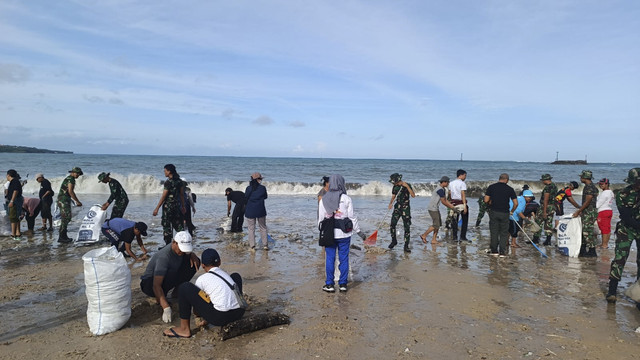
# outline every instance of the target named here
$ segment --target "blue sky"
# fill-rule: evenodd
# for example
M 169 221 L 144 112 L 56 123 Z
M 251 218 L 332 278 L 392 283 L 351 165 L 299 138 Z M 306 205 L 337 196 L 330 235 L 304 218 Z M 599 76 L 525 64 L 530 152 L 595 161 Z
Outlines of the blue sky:
M 552 161 L 559 150 L 561 159 L 587 159 L 594 162 L 638 162 L 640 118 L 640 1 L 375 1 L 241 1 L 164 0 L 160 1 L 42 1 L 2 0 L 0 8 L 0 143 L 93 153 L 437 159 L 443 159 L 489 160 Z

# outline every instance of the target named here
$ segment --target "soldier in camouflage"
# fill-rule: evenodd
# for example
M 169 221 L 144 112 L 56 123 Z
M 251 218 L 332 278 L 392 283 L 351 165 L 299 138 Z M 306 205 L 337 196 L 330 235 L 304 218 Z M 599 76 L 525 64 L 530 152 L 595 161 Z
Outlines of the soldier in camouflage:
M 606 298 L 609 303 L 615 303 L 617 299 L 617 289 L 618 283 L 621 279 L 622 273 L 627 259 L 629 255 L 631 246 L 635 239 L 637 247 L 640 236 L 640 168 L 634 168 L 629 171 L 628 176 L 625 180 L 629 185 L 617 193 L 616 198 L 616 203 L 619 213 L 620 220 L 616 227 L 615 257 L 611 264 L 609 280 L 609 290 Z M 640 255 L 638 255 L 636 261 L 640 269 Z M 639 271 L 635 278 L 640 278 L 640 271 Z
M 123 218 L 126 209 L 129 202 L 127 194 L 120 183 L 116 180 L 110 177 L 110 173 L 101 172 L 98 176 L 99 182 L 106 183 L 109 185 L 110 192 L 110 196 L 106 202 L 102 206 L 102 210 L 106 211 L 110 204 L 114 203 L 110 219 L 119 218 Z
M 77 206 L 82 206 L 82 204 L 78 199 L 74 191 L 76 180 L 79 176 L 84 175 L 80 167 L 75 167 L 69 171 L 69 175 L 63 180 L 58 194 L 57 203 L 60 212 L 61 220 L 61 224 L 59 230 L 59 235 L 58 242 L 63 243 L 68 243 L 72 241 L 67 234 L 67 227 L 72 218 L 71 207 L 71 200 L 73 200 Z
M 484 200 L 484 192 L 487 190 L 485 189 L 478 199 L 478 213 L 476 222 L 475 226 L 478 227 L 480 226 L 482 218 L 484 217 L 485 213 L 489 208 L 488 209 L 488 205 Z
M 155 216 L 162 205 L 162 216 L 163 236 L 166 244 L 172 243 L 173 235 L 173 230 L 179 232 L 184 230 L 183 216 L 186 211 L 184 195 L 184 190 L 185 182 L 181 180 L 173 164 L 167 164 L 164 168 L 164 173 L 167 179 L 164 183 L 164 188 L 163 193 L 159 202 L 152 215 Z
M 404 252 L 411 252 L 409 247 L 410 237 L 411 214 L 410 211 L 410 197 L 415 197 L 414 191 L 409 183 L 402 181 L 402 174 L 395 173 L 390 176 L 389 182 L 393 183 L 392 196 L 388 208 L 391 209 L 395 199 L 396 201 L 390 224 L 390 231 L 392 239 L 389 249 L 392 249 L 397 244 L 396 231 L 396 226 L 401 216 L 402 217 L 404 228 Z
M 581 216 L 582 226 L 582 243 L 579 256 L 590 257 L 597 257 L 595 246 L 596 246 L 596 237 L 594 227 L 597 217 L 597 213 L 596 202 L 599 191 L 595 184 L 592 183 L 592 172 L 588 170 L 584 170 L 580 175 L 581 181 L 584 185 L 582 196 L 582 205 L 573 215 L 573 217 Z
M 554 227 L 554 217 L 555 209 L 554 198 L 558 191 L 557 186 L 552 182 L 552 178 L 550 174 L 543 174 L 540 179 L 544 185 L 540 200 L 541 206 L 536 215 L 535 221 L 541 229 L 534 235 L 532 241 L 537 244 L 544 230 L 546 235 L 546 239 L 543 245 L 547 246 L 551 245 L 551 239 Z

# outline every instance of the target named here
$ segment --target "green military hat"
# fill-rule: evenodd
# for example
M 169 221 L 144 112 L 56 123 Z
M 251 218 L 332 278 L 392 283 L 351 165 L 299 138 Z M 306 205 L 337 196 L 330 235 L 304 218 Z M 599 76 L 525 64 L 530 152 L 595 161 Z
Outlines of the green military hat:
M 552 176 L 551 175 L 547 173 L 542 175 L 540 180 L 542 181 L 547 180 L 551 180 L 552 178 Z
M 79 175 L 83 175 L 82 169 L 79 167 L 74 167 L 68 172 L 71 173 L 77 173 Z
M 640 181 L 640 168 L 631 168 L 628 173 L 628 177 L 624 179 L 624 181 L 630 184 L 633 184 L 639 181 Z
M 390 175 L 390 179 L 389 182 L 391 183 L 395 183 L 401 180 L 402 178 L 402 174 L 396 173 L 394 173 Z
M 98 176 L 99 182 L 104 182 L 102 181 L 110 175 L 110 173 L 101 172 Z
M 587 179 L 591 180 L 593 177 L 592 171 L 588 170 L 583 170 L 580 175 L 580 178 L 583 179 Z

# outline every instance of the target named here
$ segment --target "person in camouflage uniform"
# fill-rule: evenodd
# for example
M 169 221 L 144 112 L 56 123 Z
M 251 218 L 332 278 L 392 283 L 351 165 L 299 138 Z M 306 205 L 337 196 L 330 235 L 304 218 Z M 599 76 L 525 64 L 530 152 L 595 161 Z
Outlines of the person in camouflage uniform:
M 392 249 L 397 244 L 396 231 L 396 226 L 401 216 L 402 217 L 404 228 L 404 252 L 411 252 L 409 247 L 410 237 L 411 214 L 410 209 L 410 197 L 415 197 L 414 191 L 409 183 L 402 181 L 402 174 L 395 173 L 390 176 L 389 182 L 393 183 L 392 196 L 388 208 L 391 209 L 395 199 L 396 201 L 390 224 L 390 231 L 392 239 L 389 249 Z
M 124 217 L 124 213 L 126 209 L 129 202 L 127 194 L 120 183 L 117 180 L 110 178 L 110 173 L 103 172 L 98 175 L 99 182 L 108 183 L 110 191 L 110 196 L 106 202 L 102 206 L 102 210 L 105 211 L 113 201 L 114 205 L 110 218 L 111 219 Z
M 485 213 L 489 208 L 488 209 L 488 205 L 484 200 L 484 192 L 486 192 L 486 188 L 478 199 L 478 213 L 476 222 L 475 226 L 478 227 L 480 226 L 482 218 L 484 217 Z
M 536 215 L 535 221 L 541 229 L 534 235 L 532 241 L 536 244 L 538 243 L 543 231 L 546 233 L 546 239 L 543 245 L 548 246 L 551 244 L 551 239 L 554 227 L 554 217 L 555 209 L 554 198 L 558 191 L 557 186 L 552 182 L 552 178 L 550 174 L 543 174 L 540 179 L 545 186 L 544 187 L 542 192 L 540 201 L 541 205 L 539 210 Z
M 579 256 L 590 257 L 596 257 L 597 255 L 595 247 L 596 245 L 596 237 L 594 227 L 597 217 L 597 213 L 596 202 L 599 191 L 595 184 L 592 183 L 592 172 L 584 169 L 580 175 L 581 181 L 584 185 L 582 196 L 582 205 L 573 215 L 573 217 L 581 216 L 582 226 L 582 243 Z
M 629 185 L 617 193 L 616 198 L 616 205 L 618 209 L 620 220 L 617 224 L 616 229 L 615 256 L 611 263 L 609 279 L 609 289 L 606 299 L 609 303 L 615 303 L 617 299 L 617 287 L 620 280 L 627 259 L 629 255 L 631 246 L 635 239 L 637 247 L 640 236 L 640 168 L 634 168 L 629 171 L 628 176 L 625 180 Z M 640 254 L 637 255 L 636 261 L 640 270 Z M 636 279 L 640 278 L 640 271 L 637 272 Z
M 166 244 L 172 243 L 173 235 L 173 230 L 179 232 L 184 230 L 183 216 L 186 211 L 184 199 L 184 190 L 185 182 L 181 180 L 173 164 L 167 164 L 164 168 L 164 173 L 167 179 L 164 183 L 164 188 L 163 193 L 159 202 L 152 215 L 155 216 L 162 205 L 162 222 L 164 239 Z
M 63 180 L 58 194 L 57 203 L 60 212 L 61 220 L 61 224 L 59 230 L 59 235 L 58 242 L 63 243 L 68 243 L 72 241 L 67 234 L 67 227 L 72 218 L 71 207 L 71 200 L 73 200 L 77 206 L 82 206 L 82 204 L 78 199 L 74 191 L 76 180 L 79 176 L 84 175 L 80 167 L 75 167 L 69 171 L 70 174 Z

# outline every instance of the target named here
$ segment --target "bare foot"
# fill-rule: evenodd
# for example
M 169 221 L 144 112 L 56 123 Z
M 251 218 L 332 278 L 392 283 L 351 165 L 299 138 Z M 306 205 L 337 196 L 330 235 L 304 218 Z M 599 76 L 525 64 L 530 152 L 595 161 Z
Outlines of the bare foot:
M 512 243 L 511 246 L 511 247 L 518 248 L 519 247 L 516 243 Z
M 204 319 L 201 317 L 196 317 L 195 320 L 195 325 L 198 327 L 204 327 L 208 325 L 208 322 Z
M 431 243 L 433 245 L 440 245 L 441 243 L 435 240 L 432 240 Z

